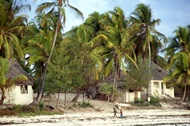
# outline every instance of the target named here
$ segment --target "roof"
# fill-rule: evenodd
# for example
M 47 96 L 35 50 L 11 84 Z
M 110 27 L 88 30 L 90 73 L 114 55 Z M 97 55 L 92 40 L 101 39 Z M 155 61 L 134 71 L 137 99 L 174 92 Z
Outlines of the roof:
M 163 79 L 167 74 L 167 72 L 159 66 L 153 62 L 151 62 L 151 72 L 152 76 L 151 80 L 163 80 Z M 109 75 L 100 83 L 104 83 L 113 84 L 114 82 L 114 73 L 113 73 Z M 119 77 L 117 81 L 118 87 L 123 87 L 126 83 L 125 81 L 125 77 L 122 71 L 120 77 L 120 79 Z
M 151 69 L 152 67 L 151 71 L 152 75 L 152 80 L 163 80 L 163 79 L 167 74 L 167 72 L 159 66 L 153 62 L 151 62 Z
M 123 87 L 126 83 L 124 79 L 125 77 L 122 71 L 119 78 L 118 76 L 117 83 L 118 87 Z M 114 73 L 113 73 L 109 75 L 100 83 L 105 83 L 112 84 L 113 86 L 114 82 Z
M 33 85 L 33 81 L 29 75 L 27 73 L 21 66 L 16 59 L 10 59 L 9 62 L 9 70 L 7 74 L 5 75 L 8 77 L 12 79 L 13 78 L 18 77 L 16 76 L 23 74 L 21 75 L 25 75 L 28 79 L 24 81 L 22 81 L 20 80 L 15 82 L 16 85 Z

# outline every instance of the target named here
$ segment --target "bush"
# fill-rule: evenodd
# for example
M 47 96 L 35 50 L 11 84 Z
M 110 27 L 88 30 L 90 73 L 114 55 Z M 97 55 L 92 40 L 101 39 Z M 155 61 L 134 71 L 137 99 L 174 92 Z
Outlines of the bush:
M 150 97 L 150 100 L 149 104 L 152 105 L 157 106 L 161 106 L 160 103 L 159 99 L 154 97 Z
M 44 110 L 44 104 L 45 103 L 41 102 L 39 104 L 39 109 L 40 111 Z
M 143 99 L 139 98 L 138 99 L 134 99 L 134 105 L 139 106 L 147 106 L 148 105 Z
M 22 110 L 22 106 L 20 105 L 14 105 L 12 109 L 17 112 L 21 111 Z
M 92 107 L 92 105 L 88 102 L 83 102 L 81 105 L 80 103 L 77 105 L 83 108 Z

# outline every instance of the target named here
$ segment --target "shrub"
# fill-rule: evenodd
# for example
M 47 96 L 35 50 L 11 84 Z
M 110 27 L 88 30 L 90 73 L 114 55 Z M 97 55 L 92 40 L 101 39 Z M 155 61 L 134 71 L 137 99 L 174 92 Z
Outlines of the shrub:
M 143 99 L 139 98 L 138 99 L 134 99 L 134 105 L 139 106 L 147 106 L 148 105 Z
M 14 105 L 13 108 L 14 111 L 18 112 L 22 110 L 22 106 L 20 105 Z
M 152 97 L 150 97 L 150 101 L 149 104 L 152 105 L 157 106 L 161 106 L 158 98 Z
M 77 105 L 83 108 L 92 107 L 92 105 L 88 102 L 83 102 L 81 105 L 80 103 Z
M 40 101 L 39 106 L 40 111 L 44 110 L 44 104 L 45 103 L 41 102 Z

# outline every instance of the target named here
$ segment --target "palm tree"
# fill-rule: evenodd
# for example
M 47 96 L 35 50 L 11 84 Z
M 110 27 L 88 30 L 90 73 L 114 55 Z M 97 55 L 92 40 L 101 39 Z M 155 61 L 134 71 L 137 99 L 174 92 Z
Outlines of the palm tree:
M 136 45 L 135 52 L 137 56 L 137 59 L 140 55 L 143 59 L 146 59 L 148 52 L 149 66 L 149 70 L 151 66 L 152 54 L 151 49 L 152 47 L 152 50 L 157 50 L 153 45 L 159 45 L 156 43 L 160 42 L 159 43 L 161 42 L 156 40 L 157 39 L 164 39 L 162 40 L 166 41 L 166 39 L 164 35 L 159 32 L 155 29 L 155 25 L 160 23 L 160 19 L 152 19 L 153 15 L 152 16 L 152 11 L 150 7 L 143 4 L 138 4 L 134 12 L 131 14 L 129 22 L 131 26 L 129 32 L 130 30 L 130 37 L 132 41 L 134 41 Z M 148 87 L 147 89 L 147 96 L 148 94 Z M 155 46 L 158 47 L 160 47 L 160 43 L 159 46 Z M 149 72 L 150 74 L 150 71 Z
M 57 0 L 54 2 L 47 2 L 43 3 L 40 5 L 38 7 L 36 11 L 39 14 L 46 10 L 51 10 L 46 13 L 47 18 L 53 14 L 58 17 L 57 20 L 56 27 L 54 28 L 55 32 L 55 35 L 54 36 L 52 48 L 48 59 L 50 61 L 54 48 L 57 37 L 58 31 L 59 33 L 61 29 L 60 28 L 65 25 L 66 19 L 66 8 L 72 9 L 71 10 L 75 13 L 76 13 L 78 17 L 82 17 L 82 19 L 84 18 L 82 12 L 80 11 L 76 8 L 69 4 L 69 0 Z
M 0 1 L 0 11 L 1 15 L 0 22 L 0 32 L 1 30 L 0 37 L 0 55 L 4 57 L 9 58 L 13 57 L 13 54 L 19 56 L 19 58 L 23 58 L 24 57 L 20 43 L 20 41 L 18 37 L 17 38 L 18 33 L 22 30 L 24 25 L 23 22 L 26 18 L 22 16 L 16 16 L 18 13 L 19 12 L 24 9 L 30 9 L 30 6 L 28 5 L 21 5 L 17 3 L 19 1 L 9 0 L 7 1 Z
M 165 57 L 168 63 L 167 68 L 170 72 L 169 73 L 166 77 L 165 80 L 167 83 L 171 83 L 173 85 L 180 85 L 184 86 L 184 92 L 182 100 L 183 101 L 185 100 L 187 92 L 187 85 L 189 85 L 190 83 L 190 51 L 189 53 L 190 47 L 190 32 L 188 28 L 184 27 L 178 27 L 178 29 L 174 31 L 175 33 L 175 37 L 171 38 L 169 42 L 170 42 L 168 46 L 164 51 L 166 51 Z
M 92 37 L 92 38 L 99 34 L 100 31 L 103 30 L 103 24 L 101 23 L 102 17 L 102 15 L 101 14 L 97 12 L 94 12 L 88 16 L 83 24 L 83 26 L 88 33 L 89 31 L 89 35 L 91 35 L 88 37 Z
M 45 14 L 45 17 L 43 18 L 43 22 L 47 21 L 46 20 L 46 19 L 54 17 L 54 21 L 56 21 L 56 27 L 49 28 L 54 30 L 54 36 L 52 40 L 51 50 L 48 57 L 47 62 L 50 62 L 51 56 L 52 58 L 53 51 L 55 47 L 55 45 L 57 41 L 57 37 L 60 32 L 61 34 L 61 31 L 65 23 L 66 19 L 66 7 L 67 7 L 72 10 L 76 13 L 78 14 L 78 16 L 83 18 L 82 12 L 81 12 L 76 8 L 72 6 L 69 4 L 69 0 L 57 0 L 54 2 L 46 2 L 39 5 L 36 11 L 39 14 L 43 12 L 47 14 Z M 37 102 L 39 102 L 41 100 L 43 92 L 44 85 L 45 83 L 45 78 L 43 78 L 42 86 Z M 46 77 L 46 75 L 48 64 L 46 64 L 46 68 L 45 70 L 44 77 Z M 47 13 L 46 12 L 48 9 L 49 11 Z
M 105 54 L 103 55 L 105 60 L 105 75 L 109 75 L 114 68 L 114 85 L 117 89 L 117 82 L 119 76 L 120 78 L 120 68 L 126 74 L 125 61 L 129 61 L 136 65 L 136 64 L 133 58 L 132 60 L 132 54 L 134 58 L 135 57 L 133 51 L 133 43 L 130 43 L 128 40 L 128 34 L 126 29 L 127 27 L 127 22 L 125 18 L 124 13 L 121 8 L 117 7 L 113 9 L 115 10 L 104 14 L 102 23 L 104 23 L 105 24 L 104 29 L 105 27 L 105 32 L 102 33 L 106 35 L 106 40 L 105 44 L 107 49 Z M 110 15 L 111 13 L 111 17 Z
M 34 68 L 33 68 L 35 75 L 34 77 L 38 78 L 39 82 L 39 90 L 37 100 L 36 102 L 38 102 L 41 100 L 46 77 L 47 65 L 48 60 L 51 50 L 53 39 L 54 33 L 50 28 L 48 29 L 43 28 L 43 29 L 38 28 L 34 23 L 33 25 L 29 26 L 28 27 L 28 28 L 34 36 L 28 40 L 28 45 L 24 50 L 25 54 L 26 54 L 29 56 L 27 57 L 28 61 L 28 65 L 33 65 Z

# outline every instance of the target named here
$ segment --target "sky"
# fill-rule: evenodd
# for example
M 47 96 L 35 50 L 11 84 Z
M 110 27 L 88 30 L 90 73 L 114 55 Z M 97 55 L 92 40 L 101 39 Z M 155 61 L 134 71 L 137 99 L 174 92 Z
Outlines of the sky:
M 153 15 L 153 19 L 158 19 L 158 17 L 161 21 L 159 25 L 160 26 L 156 26 L 156 29 L 160 32 L 166 35 L 166 37 L 170 37 L 174 35 L 173 32 L 179 26 L 186 27 L 184 26 L 190 25 L 190 0 L 69 0 L 71 5 L 75 7 L 80 10 L 83 14 L 85 19 L 87 18 L 89 14 L 93 13 L 95 11 L 99 12 L 101 14 L 108 11 L 113 11 L 115 7 L 119 7 L 124 11 L 126 19 L 127 17 L 128 19 L 130 15 L 135 9 L 137 4 L 144 3 L 144 4 L 149 6 L 152 10 Z M 64 32 L 70 30 L 73 26 L 77 26 L 83 23 L 82 19 L 78 19 L 74 13 L 70 12 L 68 13 L 67 14 L 67 19 Z M 34 3 L 33 4 L 33 0 L 27 0 L 31 2 L 29 2 L 32 6 L 32 11 L 28 13 L 29 18 L 32 19 L 35 15 L 35 9 L 39 4 L 43 2 L 47 2 L 48 0 L 38 0 Z

